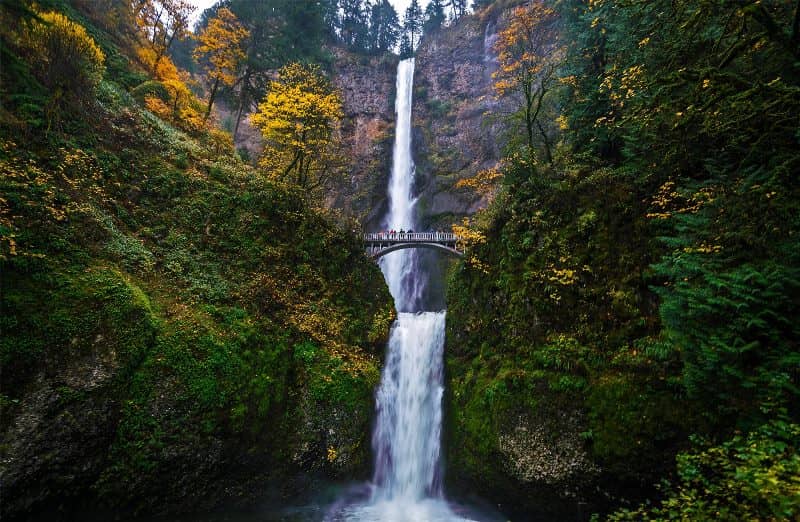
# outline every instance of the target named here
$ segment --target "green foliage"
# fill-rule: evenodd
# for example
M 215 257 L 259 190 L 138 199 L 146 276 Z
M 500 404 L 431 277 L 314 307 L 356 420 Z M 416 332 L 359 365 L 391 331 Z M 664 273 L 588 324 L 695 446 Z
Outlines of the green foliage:
M 170 101 L 170 95 L 164 83 L 156 80 L 148 80 L 143 82 L 130 91 L 130 95 L 143 104 L 145 99 L 148 96 L 154 96 L 166 103 Z
M 312 63 L 327 63 L 322 44 L 329 30 L 326 24 L 326 2 L 319 2 L 312 0 L 269 0 L 254 2 L 247 0 L 232 0 L 226 4 L 250 34 L 246 42 L 246 55 L 238 88 L 234 91 L 227 90 L 226 94 L 234 99 L 234 107 L 248 108 L 262 100 L 268 89 L 271 72 L 291 62 Z M 235 123 L 234 134 L 237 132 L 241 116 L 240 112 Z
M 715 399 L 715 407 L 723 413 L 743 414 L 747 408 L 750 414 L 761 403 L 790 403 L 799 393 L 791 376 L 800 360 L 794 341 L 800 334 L 797 323 L 800 282 L 800 268 L 772 260 L 744 263 L 731 267 L 722 255 L 699 252 L 688 248 L 671 253 L 655 266 L 656 271 L 674 281 L 669 287 L 658 289 L 662 299 L 661 313 L 668 341 L 680 349 L 684 365 L 684 384 L 691 395 Z
M 793 520 L 798 516 L 800 507 L 800 453 L 800 426 L 781 419 L 769 422 L 746 434 L 739 434 L 720 445 L 703 444 L 691 453 L 683 453 L 678 458 L 679 483 L 667 486 L 665 500 L 652 506 L 643 506 L 635 510 L 623 510 L 609 517 L 612 521 L 637 520 L 723 520 L 727 521 L 750 520 Z
M 69 494 L 89 495 L 114 509 L 148 509 L 184 494 L 185 469 L 207 467 L 189 495 L 199 496 L 214 488 L 212 481 L 229 461 L 198 462 L 198 455 L 224 440 L 225 456 L 248 454 L 240 465 L 245 474 L 283 481 L 304 467 L 329 473 L 354 473 L 367 463 L 367 442 L 372 389 L 378 378 L 378 356 L 394 313 L 379 270 L 363 253 L 359 239 L 322 211 L 310 207 L 302 191 L 276 184 L 235 157 L 228 137 L 210 133 L 200 142 L 140 107 L 147 95 L 163 95 L 162 83 L 134 81 L 132 93 L 110 79 L 100 82 L 92 98 L 92 118 L 66 122 L 62 133 L 46 135 L 38 125 L 25 126 L 25 140 L 16 135 L 23 117 L 31 121 L 41 113 L 26 109 L 24 81 L 4 82 L 3 98 L 19 102 L 5 107 L 0 127 L 0 364 L 3 368 L 0 401 L 4 428 L 21 413 L 22 397 L 38 386 L 41 375 L 58 395 L 48 416 L 101 403 L 110 410 L 103 431 L 112 442 L 95 473 L 96 483 L 70 484 Z M 353 447 L 342 448 L 335 468 L 321 451 L 333 445 L 325 425 L 336 425 L 338 438 Z M 102 369 L 82 388 L 68 373 L 95 363 Z M 302 454 L 303 464 L 291 459 Z M 104 34 L 94 26 L 89 33 Z
M 148 297 L 116 269 L 98 266 L 75 272 L 64 272 L 48 263 L 33 269 L 15 261 L 5 263 L 2 283 L 3 305 L 2 323 L 4 334 L 0 342 L 0 364 L 4 368 L 1 387 L 14 398 L 20 398 L 24 390 L 23 385 L 42 367 L 54 369 L 68 360 L 100 352 L 108 354 L 119 368 L 120 377 L 116 383 L 103 383 L 121 385 L 124 378 L 134 370 L 152 345 L 156 324 Z M 51 273 L 42 269 L 51 268 Z
M 451 115 L 453 108 L 451 102 L 446 100 L 432 99 L 427 101 L 428 108 L 430 111 L 431 117 L 435 119 L 440 120 Z
M 546 382 L 548 400 L 568 398 L 586 415 L 583 436 L 590 455 L 617 480 L 647 483 L 671 474 L 672 456 L 684 450 L 691 432 L 719 441 L 743 431 L 727 443 L 682 458 L 679 468 L 683 481 L 659 510 L 640 510 L 624 519 L 790 519 L 798 515 L 788 507 L 796 499 L 795 464 L 797 401 L 800 396 L 798 336 L 800 200 L 797 118 L 800 113 L 797 8 L 794 2 L 721 2 L 609 0 L 568 1 L 549 3 L 557 9 L 566 58 L 557 71 L 558 83 L 547 111 L 559 111 L 560 143 L 554 145 L 552 164 L 513 155 L 505 160 L 504 182 L 491 206 L 474 220 L 487 242 L 473 246 L 467 263 L 453 271 L 449 293 L 448 346 L 454 405 L 466 411 L 456 422 L 450 461 L 478 477 L 477 470 L 493 466 L 492 446 L 503 429 L 479 420 L 483 390 L 475 386 L 475 375 L 494 375 L 511 358 L 519 369 Z M 630 497 L 649 492 L 626 488 L 614 494 Z M 756 427 L 783 425 L 775 437 Z M 759 465 L 770 478 L 754 486 Z M 512 393 L 509 401 L 525 404 L 524 393 Z M 704 468 L 692 479 L 690 467 L 701 463 Z M 499 425 L 515 422 L 512 415 L 499 418 Z M 785 407 L 787 420 L 774 418 Z

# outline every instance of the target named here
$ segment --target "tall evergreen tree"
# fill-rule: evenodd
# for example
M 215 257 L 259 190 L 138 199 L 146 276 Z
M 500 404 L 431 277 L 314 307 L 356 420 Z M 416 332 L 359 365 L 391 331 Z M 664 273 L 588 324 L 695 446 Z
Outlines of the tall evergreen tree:
M 448 4 L 451 10 L 451 16 L 453 20 L 457 19 L 467 13 L 467 0 L 448 0 Z
M 441 27 L 444 23 L 446 19 L 445 7 L 444 0 L 431 0 L 425 9 L 424 22 L 424 31 L 427 32 L 435 30 Z
M 409 46 L 412 54 L 414 52 L 421 36 L 423 27 L 423 12 L 419 4 L 418 0 L 412 0 L 405 13 L 403 28 L 404 32 L 408 39 Z
M 382 0 L 371 7 L 370 26 L 370 50 L 377 53 L 386 52 L 394 48 L 397 43 L 401 29 L 399 23 L 397 14 L 395 10 L 388 0 Z
M 340 38 L 343 43 L 358 50 L 365 50 L 368 39 L 368 10 L 363 0 L 341 0 L 340 4 L 341 20 Z
M 413 56 L 414 51 L 410 41 L 408 33 L 403 32 L 400 39 L 399 51 L 399 55 L 401 59 L 409 58 L 409 57 Z
M 324 5 L 316 0 L 227 0 L 228 6 L 248 31 L 250 35 L 246 43 L 246 57 L 243 67 L 243 73 L 235 94 L 237 109 L 237 115 L 234 130 L 235 137 L 242 115 L 251 109 L 257 101 L 263 98 L 269 78 L 269 71 L 274 70 L 291 61 L 313 61 L 319 59 L 321 44 L 327 31 L 324 18 Z
M 339 0 L 320 0 L 321 11 L 325 27 L 328 40 L 333 41 L 338 41 L 340 30 L 341 29 L 339 13 Z

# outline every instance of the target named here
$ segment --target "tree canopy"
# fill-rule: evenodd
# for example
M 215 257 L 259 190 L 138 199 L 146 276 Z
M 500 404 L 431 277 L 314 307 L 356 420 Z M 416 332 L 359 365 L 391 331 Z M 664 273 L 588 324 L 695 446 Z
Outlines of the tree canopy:
M 542 2 L 534 2 L 515 8 L 509 23 L 499 34 L 495 46 L 500 68 L 493 74 L 495 90 L 499 96 L 511 96 L 517 98 L 516 103 L 519 107 L 517 114 L 522 123 L 524 135 L 525 155 L 532 167 L 537 146 L 541 145 L 546 162 L 552 161 L 552 137 L 546 128 L 547 124 L 543 112 L 548 109 L 544 99 L 556 82 L 556 72 L 562 61 L 564 54 L 560 46 L 556 10 Z
M 241 67 L 246 55 L 243 48 L 244 42 L 249 35 L 248 31 L 241 25 L 233 13 L 228 8 L 220 8 L 214 17 L 209 20 L 207 25 L 197 37 L 199 44 L 194 51 L 194 57 L 205 61 L 203 68 L 206 74 L 207 81 L 210 85 L 209 97 L 206 112 L 204 118 L 208 118 L 218 90 L 221 85 L 231 87 L 238 81 Z
M 291 63 L 281 68 L 276 79 L 270 82 L 268 93 L 251 119 L 253 124 L 260 129 L 265 141 L 265 149 L 260 163 L 271 174 L 309 190 L 314 190 L 324 187 L 338 172 L 336 159 L 333 154 L 336 143 L 335 128 L 342 115 L 341 98 L 318 67 Z

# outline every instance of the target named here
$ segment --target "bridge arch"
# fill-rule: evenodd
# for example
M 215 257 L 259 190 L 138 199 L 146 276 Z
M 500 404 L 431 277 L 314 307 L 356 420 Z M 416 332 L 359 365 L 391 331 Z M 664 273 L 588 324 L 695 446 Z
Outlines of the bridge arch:
M 439 250 L 456 257 L 463 257 L 463 253 L 452 247 L 438 243 L 418 242 L 412 242 L 410 243 L 396 243 L 378 250 L 370 254 L 373 259 L 377 260 L 387 254 L 399 250 L 414 248 L 425 248 Z
M 439 250 L 449 255 L 457 257 L 462 257 L 464 253 L 457 248 L 462 238 L 453 233 L 433 232 L 413 233 L 415 232 L 391 233 L 383 232 L 381 233 L 370 233 L 364 234 L 364 241 L 367 253 L 372 259 L 376 260 L 389 253 L 399 250 L 413 248 L 425 248 Z

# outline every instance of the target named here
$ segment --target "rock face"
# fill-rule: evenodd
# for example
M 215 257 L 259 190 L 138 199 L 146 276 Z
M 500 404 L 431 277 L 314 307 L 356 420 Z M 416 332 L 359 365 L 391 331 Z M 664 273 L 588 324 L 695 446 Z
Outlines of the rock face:
M 372 57 L 359 56 L 340 49 L 334 49 L 335 63 L 332 80 L 342 95 L 345 114 L 341 129 L 342 136 L 350 165 L 349 175 L 329 203 L 332 207 L 340 209 L 345 215 L 353 217 L 368 225 L 379 226 L 378 220 L 386 213 L 386 189 L 390 172 L 395 120 L 394 107 L 397 58 L 391 55 Z
M 517 420 L 505 427 L 506 431 L 498 437 L 498 447 L 503 456 L 509 474 L 521 482 L 530 484 L 538 482 L 555 483 L 570 480 L 575 473 L 584 474 L 593 467 L 584 443 L 579 436 L 581 426 L 576 415 L 564 412 L 558 422 L 560 430 L 553 432 L 547 431 L 542 424 L 536 423 L 524 416 L 519 416 Z
M 378 220 L 384 215 L 386 208 L 386 189 L 390 172 L 395 119 L 394 108 L 395 82 L 398 59 L 395 55 L 371 56 L 359 55 L 339 47 L 329 49 L 333 57 L 330 78 L 342 97 L 344 115 L 339 131 L 343 146 L 343 158 L 347 174 L 327 200 L 327 206 L 338 210 L 345 216 L 374 227 L 379 227 Z M 236 139 L 237 149 L 246 151 L 251 159 L 259 158 L 263 147 L 260 132 L 250 124 L 249 113 L 241 119 Z M 217 105 L 220 122 L 235 119 L 235 113 L 221 101 Z
M 530 386 L 518 386 L 516 369 L 498 369 L 503 340 L 498 340 L 496 361 L 482 353 L 464 353 L 465 337 L 477 335 L 476 326 L 463 318 L 456 307 L 448 312 L 447 361 L 447 420 L 445 428 L 447 491 L 453 497 L 475 494 L 498 506 L 506 515 L 519 520 L 586 520 L 597 502 L 601 472 L 586 442 L 587 420 L 579 401 L 551 391 L 545 382 L 532 381 Z M 470 189 L 456 187 L 458 181 L 499 164 L 508 134 L 507 119 L 512 103 L 495 97 L 492 75 L 498 65 L 493 47 L 499 31 L 507 22 L 515 1 L 467 16 L 424 37 L 417 54 L 414 100 L 414 150 L 423 224 L 443 228 L 485 207 L 487 200 Z M 496 302 L 488 306 L 504 306 Z
M 492 371 L 490 363 L 458 353 L 459 349 L 451 339 L 459 337 L 448 324 L 447 391 L 447 422 L 445 430 L 448 493 L 455 497 L 475 494 L 498 506 L 503 513 L 513 519 L 583 521 L 603 503 L 597 501 L 603 472 L 593 459 L 584 435 L 587 430 L 587 421 L 579 400 L 550 390 L 545 382 L 530 381 L 523 386 L 516 381 L 519 377 L 511 370 Z
M 493 94 L 492 75 L 497 66 L 493 46 L 497 24 L 493 18 L 471 15 L 463 17 L 451 26 L 442 28 L 424 37 L 418 50 L 416 64 L 414 102 L 414 152 L 423 207 L 421 211 L 424 220 L 432 226 L 447 226 L 463 216 L 472 214 L 485 205 L 486 201 L 469 189 L 455 188 L 460 179 L 471 177 L 481 170 L 495 166 L 499 160 L 503 141 L 503 126 L 495 117 L 502 107 Z

